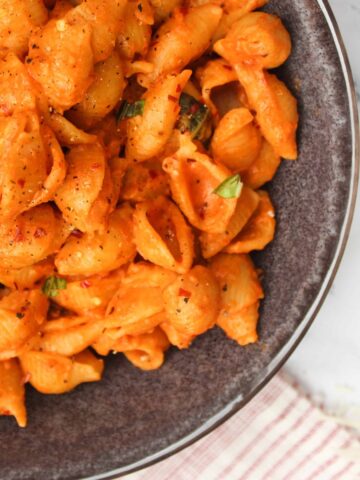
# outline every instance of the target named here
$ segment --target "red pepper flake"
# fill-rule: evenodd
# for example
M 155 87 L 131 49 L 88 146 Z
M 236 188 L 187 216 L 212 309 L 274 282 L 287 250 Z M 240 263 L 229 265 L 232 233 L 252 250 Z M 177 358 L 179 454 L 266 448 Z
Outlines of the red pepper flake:
M 189 10 L 188 7 L 182 7 L 178 9 L 179 13 L 180 13 L 185 16 L 186 15 L 187 15 Z
M 85 280 L 81 282 L 80 285 L 83 288 L 89 288 L 91 286 L 91 282 L 87 280 Z
M 46 236 L 47 233 L 46 232 L 43 228 L 39 227 L 37 228 L 36 229 L 34 233 L 34 237 L 37 238 L 41 238 L 45 236 Z
M 182 288 L 179 288 L 178 295 L 179 296 L 181 296 L 189 298 L 191 297 L 191 292 L 188 291 Z
M 150 169 L 152 170 L 149 170 L 149 175 L 151 178 L 152 179 L 156 179 L 158 176 L 158 172 L 154 170 Z
M 223 68 L 231 71 L 232 69 L 233 68 L 229 65 L 223 65 Z
M 19 179 L 17 182 L 18 185 L 22 188 L 24 188 L 25 184 L 25 180 L 23 179 Z
M 101 167 L 101 164 L 97 162 L 95 163 L 93 163 L 90 168 L 93 170 L 95 170 Z
M 83 233 L 79 230 L 78 229 L 74 229 L 71 234 L 72 235 L 77 238 L 81 238 L 83 237 Z
M 200 108 L 198 104 L 196 103 L 197 104 L 193 104 L 190 109 L 190 112 L 193 114 L 195 114 L 199 109 Z
M 18 225 L 15 227 L 14 242 L 19 242 L 24 241 L 24 236 L 22 232 L 20 227 Z
M 178 93 L 181 92 L 182 88 L 181 90 L 181 86 L 179 83 L 176 88 L 176 92 Z
M 178 101 L 177 97 L 176 97 L 172 95 L 168 95 L 168 99 L 171 101 L 176 102 Z
M 205 207 L 203 207 L 205 206 L 201 207 L 198 209 L 198 213 L 199 217 L 203 220 L 205 217 Z
M 22 377 L 21 382 L 21 384 L 24 385 L 30 382 L 31 376 L 32 375 L 28 372 Z

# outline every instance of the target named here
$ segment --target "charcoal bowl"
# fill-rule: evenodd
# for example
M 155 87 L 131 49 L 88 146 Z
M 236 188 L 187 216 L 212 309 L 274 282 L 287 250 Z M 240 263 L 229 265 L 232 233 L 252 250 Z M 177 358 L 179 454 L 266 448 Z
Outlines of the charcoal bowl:
M 101 383 L 84 385 L 65 396 L 42 396 L 29 388 L 27 399 L 30 426 L 22 430 L 17 428 L 12 418 L 0 418 L 0 480 L 65 480 L 85 478 L 102 479 L 115 477 L 143 467 L 167 456 L 188 445 L 213 429 L 239 409 L 257 393 L 285 361 L 308 329 L 327 293 L 340 261 L 348 234 L 354 207 L 358 168 L 357 118 L 353 85 L 342 43 L 329 7 L 324 0 L 273 0 L 267 10 L 280 15 L 293 37 L 293 54 L 286 66 L 278 72 L 298 98 L 301 117 L 299 133 L 300 156 L 298 162 L 284 162 L 269 189 L 277 209 L 278 228 L 275 241 L 266 251 L 256 255 L 255 260 L 264 271 L 265 300 L 262 305 L 258 344 L 241 348 L 215 329 L 196 340 L 192 348 L 186 351 L 169 351 L 165 365 L 158 371 L 145 373 L 135 369 L 119 355 L 109 358 L 104 379 Z

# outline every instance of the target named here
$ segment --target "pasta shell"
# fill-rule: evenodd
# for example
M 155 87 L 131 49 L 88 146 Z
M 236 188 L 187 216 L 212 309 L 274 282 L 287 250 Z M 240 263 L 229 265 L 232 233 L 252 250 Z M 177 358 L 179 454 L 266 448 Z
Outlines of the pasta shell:
M 18 362 L 15 358 L 10 360 L 0 361 L 0 416 L 5 415 L 9 415 L 14 416 L 17 422 L 20 427 L 25 427 L 27 423 L 27 418 L 25 404 L 25 391 L 23 379 L 24 377 Z
M 121 99 L 126 83 L 124 76 L 124 71 L 121 59 L 118 53 L 115 50 L 107 59 L 95 65 L 94 72 L 94 79 L 81 102 L 73 107 L 68 113 L 68 118 L 76 125 L 84 129 L 88 129 L 96 124 L 112 111 Z
M 201 230 L 211 233 L 222 233 L 225 229 L 235 210 L 237 202 L 237 198 L 230 198 L 226 199 L 217 195 L 214 190 L 232 174 L 226 167 L 213 163 L 207 155 L 196 151 L 196 147 L 185 134 L 182 140 L 182 145 L 178 151 L 172 156 L 163 160 L 163 168 L 168 174 L 170 178 L 170 186 L 173 198 L 179 206 L 182 211 L 192 225 Z
M 255 342 L 257 339 L 256 327 L 258 318 L 258 313 L 259 299 L 263 298 L 263 292 L 254 266 L 250 258 L 246 255 L 239 255 L 219 254 L 210 262 L 210 269 L 214 274 L 220 286 L 221 291 L 220 312 L 216 321 L 217 325 L 224 330 L 229 337 L 237 341 L 240 345 L 244 345 Z
M 89 27 L 91 31 L 91 48 L 94 55 L 94 64 L 102 61 L 109 57 L 115 45 L 117 35 L 118 35 L 126 4 L 126 0 L 88 0 L 81 3 L 66 14 L 65 19 L 70 25 L 77 24 L 85 27 Z
M 93 234 L 85 234 L 80 238 L 70 237 L 66 243 L 57 255 L 55 260 L 55 264 L 58 270 L 61 275 L 95 275 L 114 270 L 127 263 L 135 258 L 136 252 L 136 248 L 133 242 L 132 223 L 132 216 L 133 212 L 130 206 L 125 204 L 117 209 L 110 215 L 108 228 L 106 231 Z
M 48 302 L 45 296 L 38 290 L 21 292 L 14 291 L 0 300 L 0 360 L 11 358 L 16 356 L 21 352 L 32 337 L 37 334 L 43 322 L 45 321 L 48 307 Z
M 64 182 L 54 195 L 55 201 L 57 206 L 61 210 L 66 221 L 70 223 L 80 230 L 85 232 L 94 227 L 88 222 L 90 213 L 103 188 L 106 169 L 106 160 L 104 151 L 100 144 L 88 144 L 86 145 L 79 145 L 72 148 L 66 157 L 68 164 L 68 171 Z M 102 223 L 103 218 L 97 219 L 98 223 Z M 103 217 L 106 217 L 107 209 L 103 213 Z M 108 182 L 112 182 L 109 177 Z
M 43 352 L 49 352 L 70 357 L 79 353 L 86 349 L 88 347 L 97 339 L 104 329 L 103 321 L 104 320 L 85 316 L 81 317 L 82 323 L 77 325 L 62 329 L 47 331 L 43 331 L 40 339 L 36 348 Z
M 241 177 L 243 182 L 251 188 L 258 189 L 273 178 L 281 162 L 280 156 L 276 154 L 272 146 L 267 141 L 263 141 L 259 155 L 246 171 L 242 172 Z
M 191 229 L 187 224 L 179 209 L 171 202 L 163 197 L 160 197 L 153 201 L 141 203 L 137 205 L 134 215 L 134 238 L 137 250 L 143 258 L 163 267 L 183 274 L 191 268 L 194 257 L 194 244 L 193 235 Z
M 243 187 L 240 198 L 239 199 L 235 211 L 228 224 L 225 231 L 221 233 L 212 233 L 202 232 L 199 237 L 203 256 L 207 258 L 214 256 L 230 244 L 230 243 L 242 230 L 256 210 L 259 203 L 259 195 L 247 187 Z
M 278 155 L 290 160 L 297 158 L 296 132 L 298 124 L 297 102 L 285 85 L 275 75 L 271 75 L 262 69 L 261 61 L 254 57 L 252 61 L 234 53 L 234 43 L 237 37 L 230 39 L 226 38 L 217 42 L 214 47 L 215 51 L 229 61 L 237 73 L 240 82 L 245 89 L 250 107 L 256 112 L 256 119 L 265 138 L 272 146 Z
M 38 88 L 27 71 L 26 67 L 14 53 L 10 52 L 0 58 L 0 115 L 6 117 L 16 113 L 32 111 L 36 110 L 37 98 L 39 92 Z M 3 18 L 8 18 L 8 14 L 0 15 L 0 25 Z M 10 8 L 7 1 L 6 8 Z
M 118 342 L 125 336 L 130 336 L 132 337 L 152 333 L 156 327 L 160 325 L 164 320 L 165 317 L 164 312 L 160 312 L 149 317 L 143 318 L 130 323 L 128 323 L 116 328 L 106 328 L 93 344 L 92 347 L 99 355 L 107 355 L 111 352 L 119 351 Z
M 166 21 L 158 30 L 155 35 L 155 41 L 151 46 L 148 54 L 146 60 L 154 65 L 153 71 L 147 75 L 141 74 L 138 77 L 139 83 L 146 87 L 162 76 L 171 73 L 176 73 L 180 71 L 190 62 L 201 55 L 209 47 L 211 38 L 220 20 L 222 13 L 222 8 L 212 4 L 208 4 L 196 8 L 184 9 L 176 9 L 170 19 Z
M 212 60 L 206 63 L 203 67 L 199 67 L 196 71 L 196 77 L 201 87 L 202 96 L 206 104 L 215 118 L 216 119 L 218 115 L 218 110 L 211 98 L 212 89 L 237 81 L 237 75 L 227 61 L 220 58 L 221 59 Z
M 105 321 L 106 328 L 121 328 L 126 329 L 134 324 L 144 321 L 149 318 L 163 311 L 164 307 L 161 295 L 161 290 L 157 287 L 149 287 L 145 286 L 139 287 L 121 285 L 108 305 Z
M 117 37 L 117 49 L 121 55 L 123 57 L 127 59 L 132 60 L 137 53 L 143 58 L 147 54 L 150 44 L 152 30 L 150 24 L 139 19 L 137 14 L 139 13 L 137 2 L 128 2 L 125 7 L 123 19 L 119 33 Z
M 135 159 L 138 161 L 145 161 L 157 156 L 162 152 L 172 133 L 180 110 L 179 101 L 180 95 L 191 74 L 191 70 L 185 70 L 178 75 L 169 75 L 159 80 L 148 90 L 144 96 L 145 103 L 143 114 L 130 118 L 127 122 L 127 135 L 126 154 L 127 158 Z
M 72 390 L 81 383 L 97 381 L 101 379 L 103 368 L 103 361 L 97 358 L 89 351 L 81 352 L 70 359 L 62 355 L 56 353 L 31 351 L 21 355 L 20 359 L 21 367 L 24 373 L 29 376 L 30 382 L 33 387 L 40 392 L 46 394 L 61 394 Z
M 195 338 L 195 335 L 191 335 L 178 331 L 170 322 L 166 321 L 160 324 L 160 328 L 164 331 L 170 343 L 180 349 L 184 349 L 189 348 L 190 345 Z
M 61 113 L 81 101 L 92 80 L 92 76 L 94 60 L 91 42 L 92 31 L 89 24 L 71 23 L 65 18 L 60 20 L 51 20 L 42 28 L 38 30 L 31 36 L 29 52 L 27 59 L 27 65 L 29 73 L 41 86 L 50 104 Z
M 165 306 L 165 310 L 167 321 L 179 332 L 190 336 L 199 335 L 203 333 L 214 326 L 219 310 L 219 288 L 215 278 L 209 269 L 198 265 L 187 273 L 179 277 L 163 291 L 163 295 Z
M 260 197 L 260 202 L 254 214 L 245 227 L 233 241 L 226 247 L 225 251 L 228 253 L 237 253 L 239 254 L 248 253 L 254 250 L 262 250 L 273 240 L 275 233 L 275 227 L 276 225 L 274 208 L 267 192 L 263 191 L 259 191 L 257 192 Z
M 3 163 L 1 167 L 2 182 L 1 187 L 0 216 L 5 220 L 11 219 L 35 206 L 50 200 L 65 178 L 66 170 L 66 165 L 62 151 L 54 135 L 48 127 L 41 125 L 37 114 L 33 112 L 15 113 L 11 117 L 1 118 L 0 123 L 0 133 L 2 140 L 0 150 L 0 155 L 8 157 L 8 161 Z
M 21 57 L 27 53 L 29 39 L 33 31 L 38 27 L 44 25 L 48 18 L 48 12 L 44 5 L 42 0 L 33 0 L 29 1 L 15 0 L 9 2 L 6 0 L 0 0 L 0 42 L 1 48 L 10 50 Z
M 224 40 L 220 44 L 226 49 L 232 49 L 229 53 L 233 58 L 237 58 L 238 62 L 259 67 L 265 69 L 270 69 L 278 67 L 286 61 L 291 52 L 291 39 L 288 32 L 279 18 L 264 12 L 252 12 L 242 17 L 232 25 Z M 215 51 L 217 51 L 218 44 L 215 44 Z
M 223 317 L 219 318 L 218 325 L 226 334 L 230 338 L 236 341 L 239 345 L 244 346 L 254 343 L 258 340 L 257 327 L 259 316 L 259 302 L 255 302 L 255 303 L 236 312 L 230 312 L 225 318 Z
M 105 276 L 98 275 L 79 280 L 73 281 L 71 279 L 67 280 L 67 284 L 66 289 L 60 290 L 57 295 L 53 300 L 59 305 L 82 316 L 92 310 L 101 311 L 105 310 L 109 302 L 117 290 L 124 275 L 124 270 L 117 270 Z
M 220 121 L 215 130 L 211 143 L 211 148 L 215 159 L 220 162 L 233 171 L 238 172 L 247 169 L 255 160 L 259 155 L 262 144 L 262 138 L 260 133 L 253 121 L 253 117 L 249 110 L 244 108 L 238 108 L 229 111 Z
M 170 345 L 166 336 L 160 328 L 157 328 L 151 333 L 134 336 L 125 336 L 120 338 L 116 344 L 116 351 L 123 352 L 128 360 L 138 368 L 145 370 L 152 370 L 160 368 L 164 361 L 164 352 L 168 349 Z
M 47 123 L 55 134 L 59 142 L 62 146 L 71 147 L 74 145 L 82 145 L 92 143 L 96 143 L 98 140 L 96 136 L 88 133 L 78 128 L 74 125 L 67 119 L 63 116 L 59 114 L 54 110 L 45 105 L 41 112 L 45 119 Z
M 48 256 L 58 251 L 70 234 L 71 228 L 53 208 L 48 204 L 43 204 L 28 211 L 22 214 L 10 223 L 0 223 L 0 263 L 2 268 L 19 269 L 30 266 L 44 259 Z

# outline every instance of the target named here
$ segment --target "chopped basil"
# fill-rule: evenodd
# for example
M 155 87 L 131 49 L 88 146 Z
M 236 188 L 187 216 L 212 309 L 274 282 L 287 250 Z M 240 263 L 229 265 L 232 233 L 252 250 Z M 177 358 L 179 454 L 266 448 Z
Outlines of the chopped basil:
M 241 179 L 239 174 L 236 174 L 229 177 L 218 186 L 214 191 L 217 195 L 221 197 L 226 199 L 235 198 L 239 198 L 241 193 L 243 184 L 242 185 Z
M 118 112 L 117 113 L 117 120 L 119 121 L 127 118 L 131 118 L 140 115 L 142 115 L 144 111 L 145 101 L 146 100 L 138 100 L 133 103 L 129 103 L 126 101 L 123 102 Z
M 208 107 L 204 104 L 198 101 L 190 95 L 182 92 L 179 102 L 180 106 L 180 112 L 177 127 L 183 133 L 190 131 L 192 138 L 204 141 L 208 138 L 210 133 L 209 128 L 210 113 Z
M 65 279 L 54 276 L 51 276 L 46 279 L 44 284 L 42 288 L 42 292 L 49 297 L 55 297 L 59 294 L 59 290 L 63 290 L 67 288 L 67 282 Z

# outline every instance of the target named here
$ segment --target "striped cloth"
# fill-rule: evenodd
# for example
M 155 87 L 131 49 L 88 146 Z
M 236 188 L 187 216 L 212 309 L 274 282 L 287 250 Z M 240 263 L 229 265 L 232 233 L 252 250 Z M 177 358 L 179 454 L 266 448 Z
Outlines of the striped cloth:
M 339 425 L 315 406 L 282 376 L 278 375 L 244 408 L 219 428 L 193 445 L 170 458 L 138 472 L 122 477 L 126 480 L 355 480 L 360 479 L 360 443 L 356 437 Z

